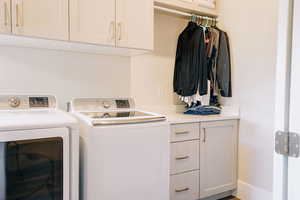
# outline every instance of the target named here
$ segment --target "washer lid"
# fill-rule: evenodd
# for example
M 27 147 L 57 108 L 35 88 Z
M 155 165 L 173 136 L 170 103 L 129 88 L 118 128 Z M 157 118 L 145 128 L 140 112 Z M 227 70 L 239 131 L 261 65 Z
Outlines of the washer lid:
M 154 115 L 145 112 L 135 111 L 113 111 L 109 112 L 82 112 L 80 113 L 86 116 L 93 119 L 101 119 L 116 118 L 120 118 L 137 117 L 147 117 L 152 116 Z
M 96 126 L 101 125 L 113 125 L 123 124 L 142 123 L 159 121 L 163 121 L 167 119 L 163 116 L 151 113 L 144 112 L 140 111 L 129 110 L 127 111 L 121 111 L 101 112 L 80 112 L 80 114 L 84 116 L 89 118 L 91 121 L 92 125 Z

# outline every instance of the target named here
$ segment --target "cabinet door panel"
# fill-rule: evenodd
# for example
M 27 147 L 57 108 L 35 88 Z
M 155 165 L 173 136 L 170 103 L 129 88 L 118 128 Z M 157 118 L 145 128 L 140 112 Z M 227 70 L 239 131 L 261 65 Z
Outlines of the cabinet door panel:
M 11 5 L 10 0 L 0 0 L 0 33 L 11 33 Z
M 116 18 L 115 0 L 70 0 L 70 40 L 74 41 L 104 45 L 115 46 L 115 16 Z
M 68 40 L 68 0 L 12 0 L 12 23 L 13 33 L 19 35 L 45 38 L 49 39 Z
M 117 46 L 120 47 L 142 49 L 149 50 L 153 50 L 154 34 L 154 27 L 153 23 L 154 19 L 154 15 L 153 0 L 117 0 L 117 10 L 116 14 L 117 18 Z
M 203 198 L 235 189 L 237 182 L 237 121 L 226 121 L 224 122 L 217 122 L 203 123 L 201 126 L 201 133 L 200 156 L 200 198 Z

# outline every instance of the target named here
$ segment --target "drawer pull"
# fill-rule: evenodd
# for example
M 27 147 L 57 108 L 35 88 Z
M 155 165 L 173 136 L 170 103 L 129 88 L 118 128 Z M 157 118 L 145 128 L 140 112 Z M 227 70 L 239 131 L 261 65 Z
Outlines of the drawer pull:
M 178 135 L 182 135 L 189 134 L 189 132 L 187 131 L 183 131 L 181 132 L 177 132 L 174 134 Z
M 182 192 L 189 191 L 191 189 L 187 187 L 185 188 L 179 189 L 175 189 L 175 192 L 179 193 Z
M 190 158 L 190 156 L 180 156 L 175 158 L 177 159 L 175 160 L 184 160 Z

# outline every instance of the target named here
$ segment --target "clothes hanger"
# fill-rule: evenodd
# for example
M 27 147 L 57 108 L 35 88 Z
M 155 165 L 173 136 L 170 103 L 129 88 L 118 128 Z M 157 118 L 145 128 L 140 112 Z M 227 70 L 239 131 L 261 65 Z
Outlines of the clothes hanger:
M 192 22 L 196 23 L 197 22 L 197 18 L 196 15 L 192 14 L 191 19 Z
M 217 22 L 216 18 L 213 18 L 213 27 L 216 27 L 217 23 Z

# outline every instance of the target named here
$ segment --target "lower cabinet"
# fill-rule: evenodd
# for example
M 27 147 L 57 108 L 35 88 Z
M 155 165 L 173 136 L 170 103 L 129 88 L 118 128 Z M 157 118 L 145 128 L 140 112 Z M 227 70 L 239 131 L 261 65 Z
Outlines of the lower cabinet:
M 201 124 L 200 155 L 200 198 L 203 198 L 218 194 L 232 190 L 236 189 L 237 185 L 237 121 L 221 121 L 219 122 L 210 122 Z
M 238 124 L 238 120 L 228 120 L 226 121 L 220 121 L 182 124 L 177 124 L 171 125 L 172 135 L 178 135 L 178 133 L 182 133 L 181 141 L 177 138 L 171 141 L 171 156 L 170 160 L 171 164 L 170 175 L 170 196 L 171 200 L 192 200 L 203 199 L 224 193 L 227 193 L 233 191 L 237 188 L 237 158 Z

